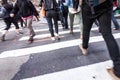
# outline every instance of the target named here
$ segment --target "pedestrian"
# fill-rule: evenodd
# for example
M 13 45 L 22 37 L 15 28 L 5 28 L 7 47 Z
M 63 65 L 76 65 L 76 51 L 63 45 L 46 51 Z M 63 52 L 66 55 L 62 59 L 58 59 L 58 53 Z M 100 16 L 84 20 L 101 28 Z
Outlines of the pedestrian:
M 16 30 L 17 34 L 22 34 L 24 33 L 20 32 L 18 24 L 15 18 L 16 17 L 12 17 L 12 18 L 9 16 L 11 11 L 13 8 L 13 4 L 12 3 L 8 3 L 8 1 L 6 0 L 2 0 L 2 8 L 3 6 L 6 11 L 4 12 L 7 12 L 3 14 L 6 14 L 2 17 L 6 25 L 5 29 L 4 30 L 2 33 L 1 41 L 5 41 L 5 37 L 7 33 L 10 28 L 12 23 L 15 25 Z
M 115 15 L 114 17 L 114 12 L 116 12 L 117 8 L 117 2 L 116 4 L 117 0 L 113 0 L 113 8 L 112 19 L 114 26 L 113 30 L 114 29 L 115 30 L 119 30 L 120 26 L 117 20 L 116 19 Z
M 15 16 L 13 15 L 18 13 L 20 16 L 21 16 L 29 31 L 29 40 L 28 38 L 29 43 L 32 43 L 34 41 L 33 37 L 35 36 L 35 32 L 32 25 L 33 17 L 34 16 L 38 16 L 38 13 L 36 9 L 30 0 L 17 0 L 12 11 L 10 15 L 11 17 Z
M 57 15 L 58 17 L 57 12 L 58 5 L 56 1 L 57 0 L 40 0 L 40 4 L 39 5 L 41 8 L 43 3 L 45 5 L 43 5 L 45 12 L 45 17 L 47 21 L 49 29 L 51 35 L 51 39 L 54 40 L 57 38 L 59 41 L 60 39 L 59 35 L 58 31 L 59 33 L 58 28 L 58 24 Z M 54 34 L 53 22 L 54 21 L 55 32 Z
M 66 0 L 66 4 L 68 5 L 69 12 L 70 26 L 70 33 L 73 34 L 73 26 L 75 15 L 77 20 L 78 20 L 80 29 L 81 37 L 82 39 L 82 26 L 83 28 L 82 21 L 82 17 L 80 5 L 81 4 L 79 0 Z
M 109 52 L 111 58 L 113 62 L 114 68 L 113 66 L 113 71 L 116 77 L 118 77 L 120 80 L 120 53 L 119 48 L 116 41 L 115 40 L 112 34 L 111 27 L 111 18 L 112 14 L 113 4 L 112 5 L 113 1 L 111 0 L 99 0 L 96 2 L 95 2 L 96 0 L 82 0 L 82 10 L 83 26 L 83 36 L 82 45 L 80 45 L 80 48 L 83 54 L 86 55 L 88 52 L 88 46 L 90 31 L 95 20 L 98 20 L 100 29 L 101 29 L 101 33 L 104 39 Z
M 68 7 L 65 3 L 66 0 L 59 0 L 57 1 L 60 9 L 60 13 L 63 15 L 59 17 L 63 20 L 61 20 L 63 28 L 64 29 L 68 29 Z

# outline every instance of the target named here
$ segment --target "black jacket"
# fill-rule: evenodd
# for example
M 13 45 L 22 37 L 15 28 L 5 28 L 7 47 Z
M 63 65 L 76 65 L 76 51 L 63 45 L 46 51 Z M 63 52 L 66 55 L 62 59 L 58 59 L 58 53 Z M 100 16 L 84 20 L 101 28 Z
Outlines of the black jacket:
M 23 17 L 27 17 L 33 15 L 38 16 L 38 13 L 36 9 L 32 3 L 31 1 L 27 0 L 17 0 L 17 1 L 14 6 L 13 11 L 12 9 L 11 13 L 18 14 Z M 28 5 L 25 5 L 26 4 Z
M 13 8 L 13 4 L 11 3 L 6 3 L 1 5 L 6 9 L 6 13 L 4 17 L 5 18 L 11 17 L 9 15 Z
M 58 8 L 58 4 L 57 4 L 56 0 L 40 0 L 40 2 L 39 6 L 43 7 L 42 6 L 42 3 L 44 3 L 44 9 L 45 11 L 52 10 L 56 10 Z

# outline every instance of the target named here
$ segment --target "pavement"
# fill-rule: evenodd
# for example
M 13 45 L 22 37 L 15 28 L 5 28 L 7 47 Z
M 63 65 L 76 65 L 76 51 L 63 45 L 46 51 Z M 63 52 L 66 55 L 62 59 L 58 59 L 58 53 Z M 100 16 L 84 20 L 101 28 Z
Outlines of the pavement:
M 94 24 L 91 32 L 89 46 L 88 51 L 88 55 L 84 56 L 79 48 L 79 43 L 80 45 L 82 41 L 78 38 L 80 37 L 79 25 L 77 24 L 77 20 L 75 20 L 74 30 L 74 34 L 69 34 L 69 30 L 63 30 L 60 21 L 59 24 L 59 33 L 61 38 L 58 42 L 58 40 L 53 41 L 51 40 L 46 21 L 44 18 L 40 18 L 40 21 L 34 21 L 33 23 L 33 27 L 36 33 L 35 40 L 32 44 L 27 43 L 28 37 L 27 27 L 20 30 L 25 34 L 21 35 L 17 35 L 15 32 L 14 26 L 12 26 L 8 33 L 6 37 L 6 41 L 2 42 L 0 42 L 0 80 L 113 80 L 113 79 L 109 74 L 106 69 L 108 67 L 113 67 L 113 64 L 109 56 L 109 54 L 104 41 L 101 35 L 98 31 L 98 29 Z M 119 46 L 120 46 L 120 42 L 119 44 L 120 38 L 120 30 L 112 30 L 114 36 Z M 0 33 L 1 33 L 5 25 L 2 20 L 1 22 L 0 20 Z M 114 26 L 113 24 L 112 27 Z

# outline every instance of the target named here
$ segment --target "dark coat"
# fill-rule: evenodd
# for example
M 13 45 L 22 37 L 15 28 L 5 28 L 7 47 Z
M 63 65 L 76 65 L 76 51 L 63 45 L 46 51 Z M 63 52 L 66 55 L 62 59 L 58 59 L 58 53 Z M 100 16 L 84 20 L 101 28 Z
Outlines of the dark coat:
M 58 8 L 58 4 L 57 4 L 56 0 L 40 0 L 40 2 L 39 6 L 43 7 L 42 6 L 42 3 L 44 3 L 44 9 L 45 11 L 50 10 L 56 10 Z
M 31 1 L 27 0 L 17 0 L 17 1 L 14 6 L 13 11 L 12 9 L 11 13 L 18 14 L 23 17 L 27 17 L 33 15 L 38 16 L 38 13 L 36 9 L 32 3 Z

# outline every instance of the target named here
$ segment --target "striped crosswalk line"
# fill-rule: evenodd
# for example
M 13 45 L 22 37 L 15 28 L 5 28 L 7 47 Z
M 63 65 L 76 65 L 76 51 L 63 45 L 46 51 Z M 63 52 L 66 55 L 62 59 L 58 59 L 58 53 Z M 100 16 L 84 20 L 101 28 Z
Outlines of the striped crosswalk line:
M 51 73 L 47 74 L 34 77 L 24 78 L 26 79 L 20 79 L 23 80 L 113 80 L 109 74 L 108 73 L 107 74 L 106 67 L 112 67 L 113 65 L 111 60 L 107 60 L 109 61 L 103 61 L 105 62 L 96 63 L 91 65 L 81 66 L 83 67 L 74 68 L 62 71 Z M 51 51 L 60 49 L 65 48 L 76 46 L 77 46 L 83 42 L 79 39 L 72 39 L 74 40 L 60 41 L 62 42 L 53 43 L 37 46 L 35 46 L 27 48 L 12 50 L 4 51 L 0 54 L 0 58 L 2 58 L 17 57 L 33 54 L 41 54 L 43 52 Z M 94 37 L 90 37 L 90 39 L 89 43 L 99 42 L 104 41 L 102 37 L 103 36 L 92 36 Z M 49 36 L 49 33 L 45 33 L 47 34 L 41 34 L 34 37 L 36 38 L 41 38 Z M 120 38 L 120 33 L 115 33 L 113 34 L 115 38 L 116 39 Z M 68 34 L 69 32 L 69 30 L 65 31 L 60 32 L 60 35 Z M 35 32 L 47 31 L 49 29 L 42 29 L 40 30 L 35 30 Z M 26 40 L 27 40 L 27 37 L 26 36 L 21 38 L 20 37 L 19 41 Z M 80 31 L 79 29 L 75 29 L 74 32 L 78 32 Z M 99 29 L 96 27 L 97 28 L 92 28 L 92 31 Z M 77 24 L 76 27 L 78 27 Z
M 71 40 L 62 42 L 54 43 L 45 45 L 32 47 L 29 48 L 19 49 L 7 51 L 5 51 L 0 54 L 0 58 L 13 57 L 21 56 L 26 55 L 38 53 L 40 54 L 42 52 L 50 51 L 64 48 L 68 47 L 77 46 L 81 43 L 81 40 L 79 39 L 74 39 L 76 40 Z M 88 43 L 101 42 L 99 41 L 104 41 L 102 37 L 103 36 L 95 36 L 90 38 L 90 42 Z M 116 39 L 119 38 L 120 38 L 119 34 L 120 36 L 120 33 L 116 33 L 114 34 L 113 34 Z
M 50 37 L 50 35 L 51 34 L 48 33 L 44 34 L 36 35 L 35 38 L 41 38 Z M 63 31 L 59 32 L 60 35 L 67 34 L 71 31 L 68 30 L 67 31 Z M 28 36 L 27 36 L 20 38 L 19 41 L 26 40 L 28 39 Z M 41 29 L 43 30 L 35 30 L 35 32 L 44 31 L 46 29 Z M 96 27 L 94 28 L 90 29 L 93 31 L 99 29 Z M 74 32 L 77 33 L 75 32 L 80 32 L 80 29 L 75 29 Z M 77 25 L 74 27 L 79 27 Z
M 110 60 L 107 61 L 94 64 L 81 67 L 71 69 L 58 72 L 47 74 L 39 76 L 29 78 L 23 79 L 20 80 L 113 80 L 111 76 L 107 73 L 106 68 L 107 67 L 109 66 L 110 67 L 114 66 L 112 65 L 112 61 Z

